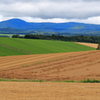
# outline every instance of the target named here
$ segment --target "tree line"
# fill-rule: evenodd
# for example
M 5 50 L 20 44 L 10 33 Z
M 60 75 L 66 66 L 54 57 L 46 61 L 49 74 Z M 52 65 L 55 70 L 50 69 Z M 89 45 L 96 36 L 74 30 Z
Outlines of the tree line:
M 74 36 L 67 36 L 59 35 L 51 34 L 53 35 L 48 35 L 34 34 L 26 34 L 25 36 L 21 36 L 17 34 L 16 34 L 11 37 L 13 38 L 20 38 L 33 39 L 37 39 L 50 40 L 56 40 L 65 41 L 78 42 L 82 42 L 95 43 L 100 43 L 100 36 L 86 36 L 82 35 Z

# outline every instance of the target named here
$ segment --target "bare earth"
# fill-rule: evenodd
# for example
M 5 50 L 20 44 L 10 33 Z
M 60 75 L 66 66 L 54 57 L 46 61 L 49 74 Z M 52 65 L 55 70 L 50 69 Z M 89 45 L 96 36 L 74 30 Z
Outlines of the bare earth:
M 74 42 L 82 45 L 84 45 L 89 46 L 95 48 L 99 47 L 98 46 L 98 44 L 92 43 L 88 43 L 78 42 Z
M 100 80 L 100 51 L 98 50 L 94 50 L 92 51 L 88 51 L 76 52 L 64 53 L 48 54 L 30 55 L 16 56 L 0 57 L 0 77 L 2 78 L 6 78 L 23 79 L 31 79 L 35 80 L 39 79 L 46 80 L 77 80 L 92 79 L 96 79 Z
M 31 83 L 27 82 L 0 82 L 0 96 L 1 100 L 100 100 L 100 84 L 96 83 L 91 83 L 93 84 L 87 83 L 54 83 L 46 82 L 38 83 L 40 82 L 36 83 L 38 82 Z

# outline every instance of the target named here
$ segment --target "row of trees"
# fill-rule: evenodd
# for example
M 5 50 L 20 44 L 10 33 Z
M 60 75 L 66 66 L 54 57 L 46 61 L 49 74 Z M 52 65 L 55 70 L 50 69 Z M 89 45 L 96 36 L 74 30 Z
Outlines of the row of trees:
M 86 36 L 82 35 L 76 36 L 70 36 L 56 35 L 54 34 L 50 35 L 46 35 L 32 34 L 26 34 L 25 36 L 15 35 L 11 36 L 14 38 L 21 38 L 34 39 L 40 39 L 51 40 L 55 40 L 66 41 L 79 42 L 83 42 L 96 43 L 100 43 L 100 36 Z

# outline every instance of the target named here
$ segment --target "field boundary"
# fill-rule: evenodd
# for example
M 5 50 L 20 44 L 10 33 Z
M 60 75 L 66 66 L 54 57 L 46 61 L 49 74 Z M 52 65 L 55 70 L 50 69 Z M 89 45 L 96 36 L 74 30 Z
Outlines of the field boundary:
M 53 81 L 41 80 L 32 80 L 18 79 L 0 79 L 0 81 L 14 82 L 61 82 L 70 83 L 68 82 L 73 83 L 100 83 L 100 80 L 92 79 L 94 80 L 90 79 L 82 80 L 78 81 L 70 80 L 59 81 L 57 80 Z
M 1 44 L 0 45 L 0 46 L 8 48 L 19 51 L 30 54 L 32 54 L 32 53 L 27 51 L 15 48 L 8 46 Z

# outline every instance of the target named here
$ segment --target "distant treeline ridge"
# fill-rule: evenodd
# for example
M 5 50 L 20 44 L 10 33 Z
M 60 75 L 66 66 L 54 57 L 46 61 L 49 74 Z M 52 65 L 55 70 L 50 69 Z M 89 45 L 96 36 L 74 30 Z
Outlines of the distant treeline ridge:
M 21 36 L 17 34 L 16 34 L 11 37 L 13 38 L 20 38 L 33 39 L 37 39 L 50 40 L 56 40 L 65 41 L 78 42 L 82 42 L 95 43 L 100 43 L 100 36 L 86 36 L 82 35 L 74 36 L 69 36 L 57 35 L 53 34 L 51 35 L 47 35 L 33 34 L 26 34 L 25 36 Z

